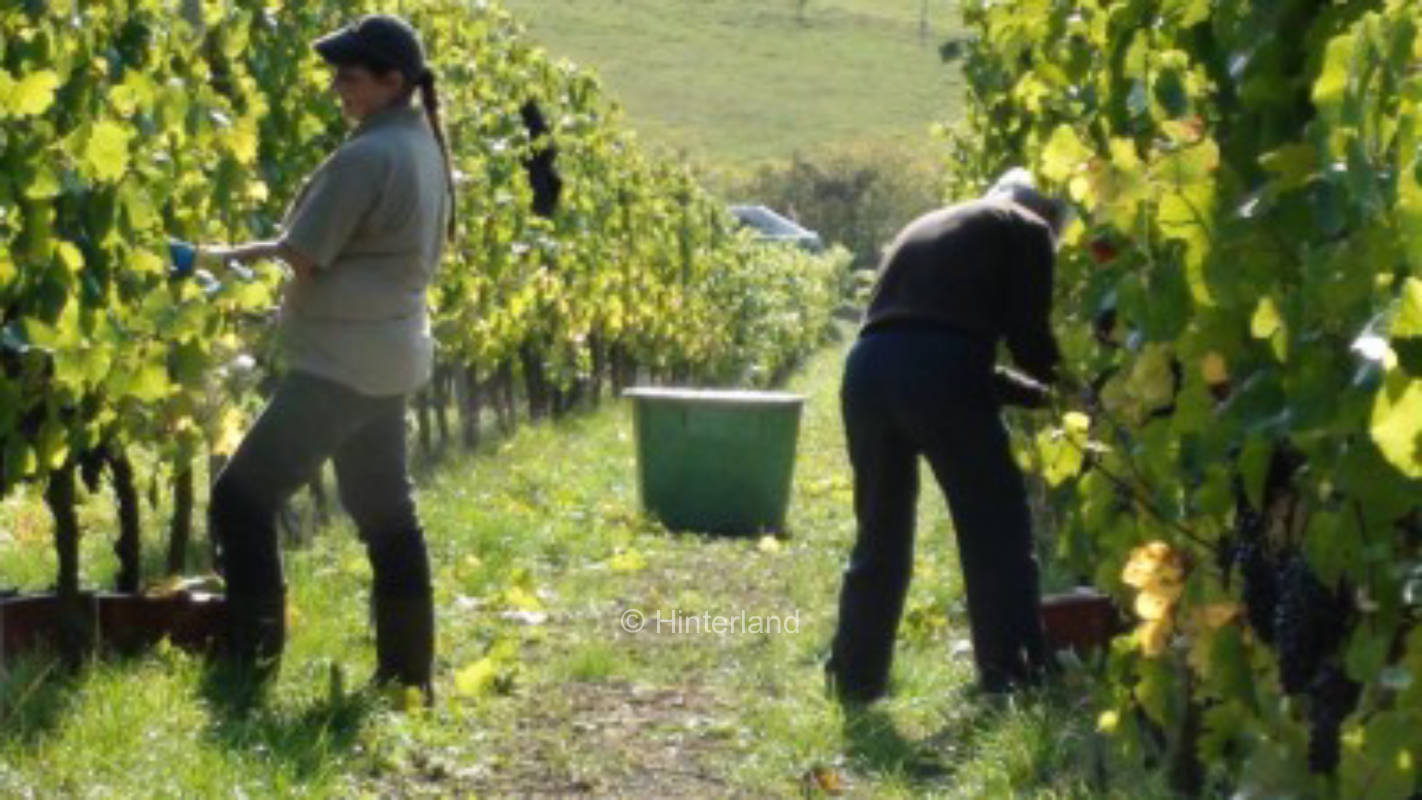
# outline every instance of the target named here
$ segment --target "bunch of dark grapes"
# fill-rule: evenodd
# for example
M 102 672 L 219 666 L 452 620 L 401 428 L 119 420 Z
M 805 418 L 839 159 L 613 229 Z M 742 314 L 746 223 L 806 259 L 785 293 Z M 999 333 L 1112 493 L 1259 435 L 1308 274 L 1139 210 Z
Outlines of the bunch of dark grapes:
M 1235 563 L 1239 566 L 1242 583 L 1241 593 L 1250 625 L 1262 641 L 1271 644 L 1275 641 L 1275 623 L 1279 594 L 1279 583 L 1276 565 L 1266 544 L 1259 538 L 1244 540 L 1235 550 Z
M 1361 694 L 1361 685 L 1347 677 L 1343 670 L 1330 663 L 1321 668 L 1309 686 L 1310 707 L 1309 714 L 1308 766 L 1313 773 L 1332 773 L 1338 766 L 1340 755 L 1340 735 L 1342 722 L 1355 707 Z
M 1318 579 L 1301 553 L 1294 553 L 1286 559 L 1279 577 L 1278 598 L 1274 621 L 1274 632 L 1279 660 L 1281 681 L 1286 694 L 1296 694 L 1307 689 L 1325 658 L 1336 649 L 1347 624 L 1347 605 L 1341 593 L 1331 593 Z

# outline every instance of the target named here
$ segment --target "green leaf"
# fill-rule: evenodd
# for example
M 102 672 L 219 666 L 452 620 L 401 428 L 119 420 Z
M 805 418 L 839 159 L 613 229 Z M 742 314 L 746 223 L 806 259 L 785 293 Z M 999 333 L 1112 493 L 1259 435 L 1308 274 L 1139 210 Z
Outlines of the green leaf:
M 1356 525 L 1344 523 L 1352 521 L 1336 512 L 1318 511 L 1309 518 L 1305 540 L 1305 550 L 1309 563 L 1314 566 L 1321 581 L 1326 585 L 1335 585 L 1341 577 L 1362 574 L 1363 562 L 1362 542 Z
M 166 268 L 165 264 L 161 257 L 151 252 L 145 250 L 133 251 L 129 256 L 130 271 L 138 274 L 160 275 L 165 274 Z
M 1326 47 L 1321 71 L 1312 89 L 1313 102 L 1325 119 L 1336 120 L 1347 89 L 1356 36 L 1350 32 L 1330 39 Z
M 49 469 L 57 469 L 63 466 L 68 457 L 69 449 L 67 431 L 63 424 L 57 419 L 49 418 L 42 424 L 37 444 L 39 462 Z
M 56 92 L 61 83 L 59 76 L 52 70 L 47 69 L 31 73 L 20 79 L 11 86 L 8 97 L 3 98 L 8 111 L 12 116 L 35 116 L 45 113 L 53 104 Z
M 1390 328 L 1392 347 L 1398 356 L 1400 364 L 1414 377 L 1422 377 L 1422 279 L 1412 277 L 1405 280 L 1397 311 Z
M 1286 342 L 1287 332 L 1284 321 L 1279 310 L 1272 297 L 1266 296 L 1259 300 L 1250 322 L 1250 330 L 1253 337 L 1259 339 L 1270 339 L 1276 356 L 1282 361 L 1285 354 L 1282 350 L 1281 343 Z
M 83 253 L 73 243 L 66 241 L 59 241 L 55 250 L 59 261 L 71 274 L 81 272 L 85 265 L 85 259 Z
M 1378 632 L 1373 625 L 1361 624 L 1355 628 L 1348 644 L 1345 659 L 1345 666 L 1350 677 L 1365 684 L 1373 682 L 1386 663 L 1392 635 L 1386 632 Z
M 1266 440 L 1258 436 L 1249 438 L 1242 451 L 1239 460 L 1239 468 L 1247 499 L 1254 510 L 1263 510 L 1264 486 L 1272 453 L 1272 445 Z
M 1422 173 L 1418 172 L 1422 164 L 1422 151 L 1412 155 L 1401 154 L 1398 166 L 1398 196 L 1396 210 L 1398 220 L 1397 233 L 1404 243 L 1408 260 L 1414 271 L 1422 272 Z
M 24 196 L 29 199 L 40 200 L 52 199 L 60 194 L 62 188 L 60 180 L 50 164 L 42 162 L 34 165 L 33 172 L 25 182 Z
M 32 476 L 36 473 L 39 462 L 34 449 L 29 443 L 17 438 L 10 438 L 5 447 L 5 475 L 6 481 L 12 484 Z
M 1169 660 L 1163 659 L 1145 659 L 1139 664 L 1140 678 L 1134 689 L 1135 696 L 1148 717 L 1157 724 L 1167 728 L 1172 728 L 1176 721 L 1179 706 L 1178 699 L 1179 685 Z
M 1317 170 L 1317 156 L 1314 146 L 1310 144 L 1295 143 L 1284 146 L 1260 156 L 1259 162 L 1262 167 L 1277 177 L 1281 189 L 1291 189 L 1303 186 Z
M 1069 412 L 1064 416 L 1062 428 L 1046 428 L 1036 434 L 1036 444 L 1042 463 L 1043 477 L 1050 486 L 1058 486 L 1078 474 L 1083 463 L 1089 425 L 1089 419 L 1078 412 Z
M 1410 276 L 1404 283 L 1398 309 L 1390 330 L 1392 336 L 1396 338 L 1405 338 L 1422 337 L 1422 279 Z
M 1087 162 L 1094 153 L 1083 143 L 1070 125 L 1062 124 L 1054 130 L 1042 151 L 1041 171 L 1044 176 L 1053 181 L 1063 182 Z
M 112 121 L 101 121 L 93 126 L 84 150 L 84 162 L 95 178 L 101 181 L 117 181 L 127 170 L 129 158 L 128 147 L 133 135 L 130 131 Z
M 1414 479 L 1422 479 L 1422 379 L 1410 379 L 1401 371 L 1393 371 L 1385 379 L 1375 397 L 1368 432 L 1388 462 L 1405 475 Z
M 124 383 L 123 394 L 145 403 L 158 401 L 167 396 L 174 387 L 169 380 L 165 364 L 148 362 L 143 364 L 136 370 L 130 374 Z
M 1413 749 L 1417 740 L 1417 722 L 1415 709 L 1381 711 L 1369 719 L 1361 731 L 1357 745 L 1347 750 L 1339 770 L 1341 797 L 1374 800 L 1406 800 L 1413 795 L 1418 775 Z

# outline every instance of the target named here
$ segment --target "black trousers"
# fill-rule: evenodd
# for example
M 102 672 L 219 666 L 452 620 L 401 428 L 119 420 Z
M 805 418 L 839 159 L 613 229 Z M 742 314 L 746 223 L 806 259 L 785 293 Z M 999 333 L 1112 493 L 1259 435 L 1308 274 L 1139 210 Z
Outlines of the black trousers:
M 925 455 L 945 495 L 956 532 L 976 662 L 983 687 L 995 692 L 1032 679 L 1040 668 L 1048 667 L 1039 608 L 1039 571 L 1033 548 L 1023 478 L 1011 456 L 1008 440 L 992 390 L 993 348 L 988 341 L 946 329 L 913 327 L 867 333 L 850 349 L 840 395 L 853 471 L 857 538 L 843 578 L 838 623 L 828 667 L 846 696 L 876 697 L 886 688 L 895 638 L 912 569 L 919 454 Z
M 341 384 L 306 373 L 295 372 L 287 375 L 214 484 L 209 509 L 210 532 L 218 548 L 218 561 L 231 597 L 263 597 L 281 592 L 284 587 L 276 518 L 280 505 L 311 478 L 328 458 L 333 460 L 342 504 L 355 520 L 372 562 L 376 595 L 429 595 L 430 571 L 423 533 L 418 518 L 406 458 L 404 396 L 373 397 L 361 394 Z

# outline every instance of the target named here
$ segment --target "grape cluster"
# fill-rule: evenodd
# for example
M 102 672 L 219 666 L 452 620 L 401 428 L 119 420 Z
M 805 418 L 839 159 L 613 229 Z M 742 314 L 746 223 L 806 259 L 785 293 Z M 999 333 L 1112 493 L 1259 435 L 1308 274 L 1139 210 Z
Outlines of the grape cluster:
M 1239 567 L 1242 580 L 1241 592 L 1250 625 L 1262 641 L 1273 645 L 1275 638 L 1275 622 L 1279 596 L 1279 583 L 1276 563 L 1266 543 L 1255 538 L 1246 540 L 1234 547 L 1234 563 Z
M 1278 604 L 1275 610 L 1274 631 L 1279 658 L 1281 682 L 1286 693 L 1295 694 L 1307 690 L 1325 658 L 1337 648 L 1347 621 L 1347 606 L 1340 594 L 1330 592 L 1315 575 L 1302 554 L 1293 552 L 1285 561 L 1279 576 Z
M 1340 734 L 1343 721 L 1356 705 L 1361 694 L 1361 685 L 1347 677 L 1343 670 L 1331 663 L 1321 668 L 1309 686 L 1309 735 L 1307 756 L 1309 769 L 1315 773 L 1332 773 L 1338 766 L 1340 755 Z

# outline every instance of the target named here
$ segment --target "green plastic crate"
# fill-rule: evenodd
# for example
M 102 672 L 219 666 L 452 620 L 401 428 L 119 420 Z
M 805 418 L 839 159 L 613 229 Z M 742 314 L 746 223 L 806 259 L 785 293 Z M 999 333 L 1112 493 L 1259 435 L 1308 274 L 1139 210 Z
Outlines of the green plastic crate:
M 736 534 L 783 530 L 789 502 L 803 396 L 781 392 L 741 391 L 638 387 L 623 393 L 632 400 L 636 438 L 639 491 L 644 508 L 671 529 Z

